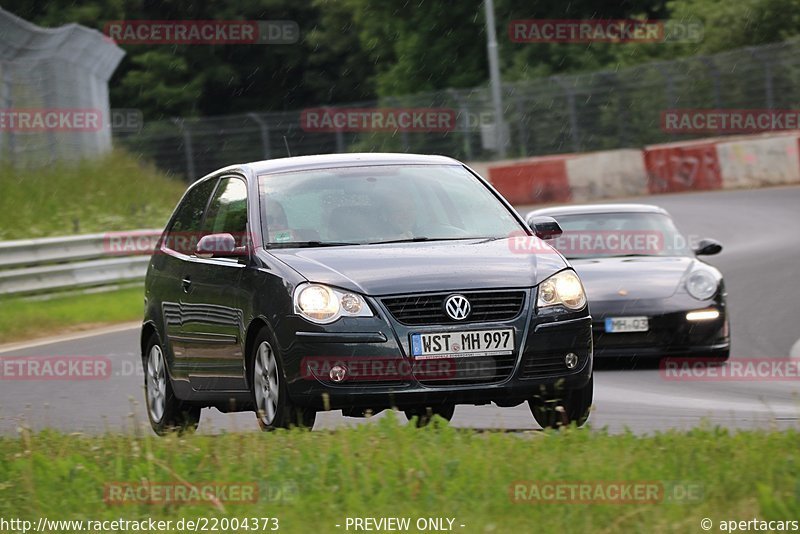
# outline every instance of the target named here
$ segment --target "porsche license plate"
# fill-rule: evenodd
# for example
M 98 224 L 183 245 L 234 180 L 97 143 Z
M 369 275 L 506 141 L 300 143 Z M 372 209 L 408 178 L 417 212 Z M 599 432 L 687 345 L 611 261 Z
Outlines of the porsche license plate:
M 621 317 L 605 318 L 605 332 L 610 333 L 641 332 L 645 332 L 649 330 L 649 321 L 648 317 L 639 316 L 635 317 Z

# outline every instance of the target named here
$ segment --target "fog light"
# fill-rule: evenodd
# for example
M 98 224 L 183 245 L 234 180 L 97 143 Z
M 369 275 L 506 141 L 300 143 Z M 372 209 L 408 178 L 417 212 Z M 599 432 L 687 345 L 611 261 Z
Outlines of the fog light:
M 340 382 L 344 380 L 347 373 L 347 369 L 341 365 L 336 365 L 331 368 L 329 375 L 330 379 L 334 382 Z
M 578 356 L 574 353 L 568 353 L 565 357 L 565 364 L 568 369 L 573 369 L 577 366 L 578 362 Z
M 686 313 L 686 316 L 687 321 L 700 321 L 713 320 L 719 318 L 720 314 L 718 310 L 714 309 L 708 309 L 706 310 L 699 310 Z

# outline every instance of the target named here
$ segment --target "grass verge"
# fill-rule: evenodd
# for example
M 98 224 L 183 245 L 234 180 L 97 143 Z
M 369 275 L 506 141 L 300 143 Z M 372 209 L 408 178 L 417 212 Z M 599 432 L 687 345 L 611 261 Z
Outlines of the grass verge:
M 455 532 L 699 532 L 702 518 L 712 519 L 716 528 L 722 519 L 798 519 L 800 511 L 795 491 L 800 467 L 797 432 L 732 432 L 709 428 L 639 437 L 629 434 L 614 435 L 573 429 L 525 436 L 501 433 L 479 433 L 447 427 L 417 429 L 388 416 L 371 424 L 333 432 L 282 431 L 266 434 L 194 435 L 161 439 L 148 435 L 66 435 L 48 431 L 32 434 L 23 429 L 19 438 L 0 438 L 0 517 L 67 519 L 160 519 L 278 517 L 282 532 L 345 532 L 346 517 L 393 517 L 454 518 Z M 684 500 L 666 496 L 662 502 L 630 504 L 576 504 L 564 502 L 512 502 L 511 486 L 517 481 L 658 482 L 668 488 L 691 484 L 703 488 L 699 498 Z M 227 502 L 187 504 L 141 502 L 142 495 L 129 497 L 128 504 L 111 504 L 104 499 L 113 483 L 255 483 L 260 489 L 256 502 Z
M 5 298 L 0 301 L 0 344 L 29 338 L 44 337 L 79 327 L 98 326 L 141 319 L 143 311 L 143 287 L 134 287 L 120 290 L 98 293 L 70 295 L 44 300 L 28 300 L 20 298 Z
M 4 166 L 0 170 L 0 241 L 18 239 L 146 228 L 158 228 L 164 225 L 186 187 L 185 183 L 167 177 L 153 166 L 123 152 L 117 151 L 106 156 L 73 164 L 62 163 L 36 170 L 22 170 Z

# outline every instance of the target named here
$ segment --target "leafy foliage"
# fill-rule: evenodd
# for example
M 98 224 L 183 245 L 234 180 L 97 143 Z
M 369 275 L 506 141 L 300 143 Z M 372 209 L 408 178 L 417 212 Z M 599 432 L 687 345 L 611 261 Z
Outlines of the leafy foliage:
M 484 7 L 481 1 L 333 0 L 242 0 L 222 3 L 175 0 L 156 2 L 145 0 L 89 0 L 78 4 L 71 0 L 10 0 L 3 7 L 39 25 L 52 27 L 74 21 L 101 30 L 107 21 L 129 19 L 160 20 L 297 20 L 302 38 L 296 45 L 222 45 L 168 46 L 124 45 L 127 55 L 111 82 L 112 106 L 142 109 L 148 120 L 181 116 L 203 116 L 250 111 L 276 111 L 374 99 L 440 89 L 473 87 L 484 84 L 488 77 Z M 495 0 L 498 41 L 504 81 L 539 78 L 552 74 L 612 70 L 649 61 L 710 53 L 785 40 L 800 34 L 800 0 L 673 0 L 548 2 L 544 0 Z M 629 19 L 634 18 L 703 22 L 705 35 L 700 43 L 639 44 L 631 43 L 547 44 L 512 43 L 507 36 L 508 23 L 518 19 Z

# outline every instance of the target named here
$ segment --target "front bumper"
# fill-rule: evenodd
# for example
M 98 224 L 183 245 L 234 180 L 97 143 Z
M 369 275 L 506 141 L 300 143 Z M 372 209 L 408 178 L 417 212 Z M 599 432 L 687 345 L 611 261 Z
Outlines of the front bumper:
M 711 358 L 726 358 L 730 350 L 729 322 L 724 294 L 707 301 L 698 301 L 686 295 L 677 295 L 667 299 L 656 299 L 636 301 L 592 301 L 594 348 L 596 358 L 634 357 L 639 358 L 686 357 Z M 649 318 L 649 330 L 645 332 L 608 333 L 604 324 L 607 317 L 645 316 Z M 698 310 L 717 310 L 720 317 L 711 320 L 689 321 L 686 313 Z
M 587 308 L 579 312 L 538 313 L 532 304 L 535 300 L 535 290 L 526 290 L 525 304 L 518 316 L 506 321 L 411 326 L 397 321 L 378 299 L 369 299 L 376 316 L 371 318 L 343 319 L 326 326 L 314 325 L 297 316 L 287 317 L 278 332 L 290 396 L 294 403 L 320 410 L 350 408 L 379 410 L 387 408 L 442 404 L 484 404 L 492 402 L 502 406 L 515 406 L 546 389 L 582 387 L 591 378 L 593 359 L 591 321 Z M 440 333 L 512 328 L 515 341 L 513 355 L 449 359 L 446 372 L 429 374 L 430 367 L 420 370 L 421 362 L 410 356 L 410 336 L 414 333 Z M 326 371 L 338 363 L 357 369 L 373 368 L 397 370 L 393 372 L 364 374 L 337 383 L 330 379 Z M 309 362 L 329 364 L 310 371 Z M 567 354 L 573 354 L 574 367 L 568 367 L 566 361 Z M 377 367 L 369 367 L 377 361 Z

